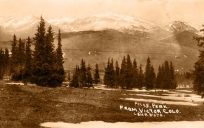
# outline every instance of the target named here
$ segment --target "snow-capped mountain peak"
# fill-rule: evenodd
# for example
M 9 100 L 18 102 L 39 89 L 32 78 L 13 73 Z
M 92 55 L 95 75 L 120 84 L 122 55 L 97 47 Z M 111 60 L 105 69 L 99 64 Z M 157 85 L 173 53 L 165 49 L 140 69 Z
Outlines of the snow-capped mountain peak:
M 161 33 L 168 32 L 173 33 L 171 32 L 176 32 L 189 31 L 196 32 L 197 30 L 190 25 L 184 22 L 179 21 L 175 21 L 168 25 L 164 27 L 160 26 L 148 21 L 141 18 L 132 17 L 132 16 L 121 15 L 110 13 L 106 13 L 108 14 L 103 14 L 92 16 L 77 18 L 61 17 L 57 18 L 45 19 L 47 24 L 48 25 L 52 25 L 54 29 L 55 30 L 60 28 L 63 32 L 71 32 L 86 31 L 93 30 L 98 31 L 102 30 L 111 29 L 117 30 L 123 32 L 132 32 L 136 31 L 145 32 Z M 24 35 L 25 36 L 32 35 L 35 33 L 37 24 L 40 20 L 40 17 L 31 16 L 27 16 L 27 17 L 18 18 L 12 17 L 7 18 L 3 17 L 0 17 L 0 26 L 2 30 L 11 34 L 15 33 L 20 36 Z
M 180 21 L 173 21 L 170 25 L 169 23 L 168 30 L 174 32 L 180 32 L 187 31 L 196 32 L 194 33 L 198 32 L 195 28 L 188 24 L 188 23 Z
M 70 31 L 79 31 L 96 30 L 113 29 L 123 31 L 121 30 L 128 29 L 136 29 L 140 31 L 147 31 L 150 29 L 154 28 L 154 26 L 156 26 L 151 23 L 141 19 L 137 19 L 133 17 L 128 16 L 124 16 L 113 14 L 105 14 L 107 15 L 103 15 L 91 16 L 82 18 L 78 18 L 74 20 L 68 20 L 67 22 L 63 20 L 63 24 L 58 24 L 60 23 L 55 24 L 53 21 L 52 23 L 61 28 L 65 31 L 69 32 Z

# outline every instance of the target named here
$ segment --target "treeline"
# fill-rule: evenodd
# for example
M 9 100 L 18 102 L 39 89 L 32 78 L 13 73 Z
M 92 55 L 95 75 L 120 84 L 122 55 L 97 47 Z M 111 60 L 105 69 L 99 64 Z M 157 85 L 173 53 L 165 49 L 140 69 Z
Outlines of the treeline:
M 163 89 L 174 89 L 177 87 L 177 83 L 175 77 L 174 68 L 172 62 L 165 61 L 161 66 L 159 66 L 157 74 L 156 74 L 153 66 L 151 62 L 150 58 L 148 58 L 146 63 L 145 70 L 143 72 L 142 65 L 138 66 L 136 59 L 133 60 L 133 62 L 128 54 L 125 58 L 124 56 L 120 67 L 118 61 L 113 62 L 115 61 L 113 59 L 109 59 L 105 68 L 103 82 L 107 87 L 112 88 L 121 88 L 125 89 L 140 88 L 145 87 L 148 89 L 156 89 L 154 88 Z M 96 66 L 94 72 L 94 78 L 92 78 L 91 68 L 90 66 L 86 67 L 85 62 L 83 59 L 81 62 L 81 66 L 76 66 L 70 85 L 73 87 L 92 87 L 94 83 L 98 83 L 103 81 L 100 81 L 98 65 L 96 63 Z
M 156 88 L 165 89 L 175 89 L 177 86 L 176 75 L 174 71 L 174 68 L 172 62 L 165 61 L 161 66 L 159 66 L 157 75 L 156 84 Z
M 35 36 L 32 40 L 29 36 L 27 39 L 21 39 L 20 37 L 18 40 L 15 34 L 13 37 L 11 49 L 11 55 L 9 58 L 9 52 L 6 48 L 5 52 L 1 50 L 0 56 L 0 61 L 4 61 L 0 63 L 0 64 L 1 75 L 2 77 L 5 73 L 5 71 L 1 69 L 7 69 L 8 67 L 9 76 L 10 74 L 12 80 L 17 81 L 24 81 L 25 83 L 29 82 L 34 83 L 38 85 L 45 86 L 52 86 L 52 87 L 56 86 L 61 85 L 64 79 L 64 73 L 65 75 L 63 64 L 63 57 L 61 40 L 61 36 L 60 29 L 57 35 L 58 45 L 57 43 L 57 47 L 55 50 L 54 39 L 54 33 L 51 26 L 49 26 L 47 30 L 45 27 L 45 22 L 43 18 L 41 16 L 41 20 L 37 28 L 37 33 L 36 31 Z M 31 48 L 32 44 L 34 45 L 34 48 Z
M 92 75 L 91 69 L 90 65 L 86 66 L 86 64 L 84 60 L 82 58 L 80 67 L 77 65 L 74 72 L 73 77 L 70 84 L 71 87 L 77 87 L 75 88 L 82 87 L 89 87 L 87 88 L 93 87 L 93 83 L 95 83 L 96 84 L 100 82 L 100 78 L 98 64 L 96 64 L 94 72 L 94 78 Z
M 135 58 L 132 62 L 131 59 L 129 55 L 126 56 L 128 57 L 123 57 L 123 59 L 120 67 L 119 68 L 118 61 L 115 62 L 115 68 L 113 59 L 109 59 L 107 65 L 105 69 L 104 82 L 108 87 L 118 88 L 119 87 L 127 89 L 138 88 L 146 87 L 148 89 L 158 88 L 161 89 L 175 89 L 177 85 L 175 77 L 174 68 L 172 62 L 165 61 L 160 67 L 159 65 L 157 76 L 156 74 L 153 66 L 151 62 L 150 58 L 148 58 L 146 63 L 145 70 L 143 73 L 142 66 L 141 64 L 138 68 L 138 66 Z

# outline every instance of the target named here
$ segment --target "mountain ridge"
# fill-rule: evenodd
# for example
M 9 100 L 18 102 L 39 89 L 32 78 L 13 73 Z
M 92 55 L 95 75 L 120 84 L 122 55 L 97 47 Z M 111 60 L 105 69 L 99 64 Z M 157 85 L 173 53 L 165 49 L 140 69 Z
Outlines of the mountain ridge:
M 46 24 L 50 24 L 53 26 L 55 33 L 59 27 L 62 31 L 63 46 L 63 50 L 65 57 L 65 68 L 70 69 L 80 62 L 78 59 L 84 58 L 90 63 L 99 63 L 100 67 L 104 67 L 108 58 L 111 57 L 120 61 L 124 55 L 129 54 L 134 57 L 138 59 L 138 63 L 144 64 L 146 62 L 146 58 L 150 56 L 152 58 L 153 64 L 157 66 L 165 60 L 170 60 L 174 62 L 176 66 L 177 70 L 188 70 L 192 69 L 198 55 L 198 48 L 196 47 L 196 43 L 193 39 L 194 36 L 197 36 L 197 30 L 193 27 L 185 22 L 179 21 L 175 21 L 165 26 L 160 26 L 143 20 L 137 19 L 130 17 L 122 17 L 117 15 L 112 17 L 101 16 L 95 17 L 87 17 L 74 20 L 74 19 L 65 18 L 61 21 L 51 20 L 46 20 Z M 34 18 L 33 22 L 25 20 L 33 20 L 31 18 L 24 18 L 26 19 L 20 23 L 16 22 L 16 20 L 10 20 L 19 25 L 30 24 L 27 29 L 25 26 L 24 31 L 19 31 L 16 33 L 17 37 L 27 38 L 25 37 L 29 35 L 34 35 L 37 25 L 38 18 Z M 6 27 L 1 27 L 0 33 L 7 33 L 4 28 Z M 0 45 L 6 47 L 5 41 Z M 9 33 L 11 39 L 13 33 Z M 185 60 L 186 64 L 182 65 Z M 5 26 L 0 23 L 0 26 Z

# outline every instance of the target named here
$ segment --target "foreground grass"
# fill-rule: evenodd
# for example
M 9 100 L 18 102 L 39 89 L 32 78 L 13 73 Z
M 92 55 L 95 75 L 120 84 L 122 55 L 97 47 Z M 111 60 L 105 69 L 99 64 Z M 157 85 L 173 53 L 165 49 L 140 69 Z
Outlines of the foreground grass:
M 127 96 L 122 94 L 127 94 L 131 92 L 121 90 L 115 91 L 111 91 L 88 89 L 78 89 L 61 87 L 59 88 L 50 88 L 34 86 L 5 85 L 5 83 L 1 81 L 0 86 L 0 128 L 19 128 L 23 127 L 28 128 L 35 128 L 39 127 L 39 124 L 45 122 L 50 122 L 61 121 L 73 123 L 88 121 L 124 122 L 151 121 L 166 121 L 189 120 L 204 120 L 204 105 L 200 105 L 195 107 L 189 106 L 170 106 L 173 108 L 179 108 L 181 112 L 180 114 L 170 115 L 162 118 L 142 117 L 138 117 L 127 111 L 121 111 L 119 108 L 120 105 L 125 105 L 134 107 L 134 102 L 128 101 L 123 101 L 119 99 Z

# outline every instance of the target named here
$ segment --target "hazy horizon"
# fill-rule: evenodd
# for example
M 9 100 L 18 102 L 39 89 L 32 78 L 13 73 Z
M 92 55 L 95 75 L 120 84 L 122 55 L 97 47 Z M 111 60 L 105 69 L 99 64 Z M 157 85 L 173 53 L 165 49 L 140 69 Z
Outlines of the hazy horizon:
M 132 16 L 137 18 L 141 18 L 158 24 L 166 24 L 171 21 L 178 20 L 184 21 L 197 27 L 202 25 L 204 22 L 204 15 L 201 15 L 201 12 L 204 12 L 204 0 L 34 0 L 36 1 L 30 0 L 20 0 L 16 1 L 12 0 L 0 0 L 0 16 L 3 17 L 19 17 L 19 18 L 27 16 L 40 16 L 42 15 L 46 18 L 51 19 L 49 18 L 65 17 L 76 18 L 89 16 L 101 14 L 108 14 L 108 13 L 128 16 Z

